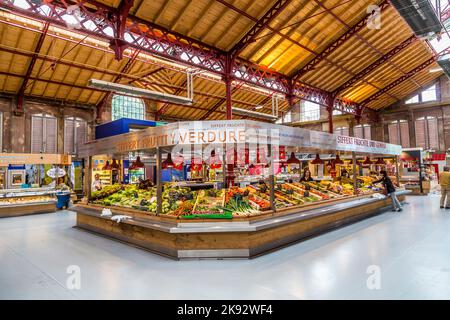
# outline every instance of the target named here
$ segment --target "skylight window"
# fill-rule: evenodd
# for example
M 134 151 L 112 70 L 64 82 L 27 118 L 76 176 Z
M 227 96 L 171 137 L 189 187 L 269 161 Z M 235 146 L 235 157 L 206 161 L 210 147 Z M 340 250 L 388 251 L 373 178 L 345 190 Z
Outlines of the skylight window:
M 419 103 L 419 95 L 416 95 L 407 100 L 404 102 L 407 104 Z

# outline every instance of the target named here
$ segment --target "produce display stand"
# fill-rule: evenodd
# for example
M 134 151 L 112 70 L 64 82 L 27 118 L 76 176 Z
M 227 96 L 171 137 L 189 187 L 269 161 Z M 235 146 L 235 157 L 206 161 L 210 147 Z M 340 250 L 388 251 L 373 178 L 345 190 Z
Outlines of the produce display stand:
M 230 121 L 207 121 L 179 122 L 93 141 L 80 147 L 78 157 L 84 158 L 88 171 L 95 155 L 123 160 L 135 151 L 145 155 L 154 160 L 156 168 L 156 185 L 153 189 L 145 191 L 112 186 L 113 192 L 107 199 L 96 203 L 98 196 L 91 192 L 91 174 L 85 174 L 85 193 L 89 201 L 76 205 L 74 209 L 77 213 L 77 227 L 153 251 L 176 259 L 191 258 L 250 258 L 284 246 L 310 236 L 383 212 L 390 204 L 390 199 L 374 196 L 368 193 L 359 193 L 362 189 L 357 182 L 356 157 L 363 155 L 375 158 L 384 156 L 397 157 L 401 151 L 400 146 L 379 142 L 272 124 L 243 120 Z M 212 149 L 220 156 L 225 172 L 221 186 L 226 190 L 200 191 L 192 202 L 200 212 L 208 210 L 208 206 L 214 202 L 222 204 L 213 208 L 223 208 L 223 215 L 229 219 L 212 219 L 221 215 L 211 211 L 211 215 L 201 214 L 192 219 L 191 213 L 176 216 L 167 206 L 163 197 L 176 197 L 180 192 L 161 182 L 161 172 L 170 157 L 162 158 L 167 153 L 181 152 L 187 157 L 199 156 L 205 159 Z M 282 153 L 290 154 L 295 152 L 332 153 L 354 159 L 353 194 L 339 194 L 330 190 L 331 182 L 301 184 L 295 181 L 277 184 L 275 177 L 282 162 L 294 163 L 281 157 Z M 260 178 L 263 184 L 236 188 L 233 184 L 245 182 L 245 174 L 236 175 L 240 155 L 244 155 L 242 166 L 246 168 L 254 164 L 259 165 L 261 169 Z M 130 203 L 129 197 L 139 199 L 141 193 L 155 200 L 156 210 L 144 200 L 140 205 L 122 208 L 121 203 Z M 107 215 L 102 215 L 103 208 L 109 208 L 113 215 L 124 215 L 129 217 L 119 223 Z M 250 212 L 246 217 L 236 214 L 225 206 L 234 201 L 239 212 Z M 248 207 L 248 203 L 258 206 L 260 196 L 264 201 L 260 211 Z M 401 202 L 408 191 L 398 191 L 398 195 Z M 222 202 L 224 191 L 228 200 Z M 144 212 L 138 208 L 146 207 L 150 209 Z M 218 201 L 212 201 L 215 191 Z M 188 201 L 178 201 L 182 207 Z M 243 196 L 248 198 L 244 201 L 238 200 Z M 291 189 L 300 189 L 300 198 L 296 190 Z M 199 200 L 200 194 L 204 197 L 203 201 Z M 313 201 L 315 197 L 322 201 Z
M 0 190 L 0 218 L 7 217 L 12 217 L 35 214 L 55 212 L 57 208 L 56 189 L 51 187 L 35 187 L 31 188 L 20 188 L 4 189 Z M 7 167 L 10 165 L 26 165 L 30 164 L 35 165 L 47 164 L 58 165 L 70 165 L 71 161 L 71 157 L 67 155 L 55 154 L 22 154 L 2 153 L 0 156 L 0 167 Z

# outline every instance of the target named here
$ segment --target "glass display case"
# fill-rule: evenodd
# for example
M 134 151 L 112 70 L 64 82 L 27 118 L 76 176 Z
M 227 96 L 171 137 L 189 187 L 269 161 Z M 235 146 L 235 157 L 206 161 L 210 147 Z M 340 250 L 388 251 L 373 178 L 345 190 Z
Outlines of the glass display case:
M 71 157 L 67 155 L 55 154 L 32 154 L 2 153 L 0 156 L 0 165 L 4 184 L 0 191 L 0 217 L 9 217 L 40 213 L 48 213 L 56 211 L 57 197 L 57 192 L 64 188 L 69 190 L 68 184 L 72 183 L 67 175 L 67 167 L 71 165 Z

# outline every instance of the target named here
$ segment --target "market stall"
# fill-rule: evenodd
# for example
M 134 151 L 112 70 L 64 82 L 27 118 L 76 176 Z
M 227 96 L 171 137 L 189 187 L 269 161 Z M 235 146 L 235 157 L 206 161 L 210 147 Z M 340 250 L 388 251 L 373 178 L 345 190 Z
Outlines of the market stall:
M 0 217 L 9 217 L 33 214 L 54 212 L 57 207 L 57 195 L 69 189 L 60 183 L 67 179 L 66 174 L 67 166 L 71 165 L 71 157 L 67 155 L 55 154 L 30 154 L 8 153 L 0 153 L 1 180 L 0 189 Z
M 425 153 L 423 148 L 403 148 L 400 158 L 400 183 L 402 183 L 407 190 L 410 190 L 412 195 L 428 195 L 431 188 L 430 179 L 425 178 L 425 167 L 424 163 Z
M 87 169 L 93 172 L 100 158 L 107 163 L 116 162 L 119 166 L 131 161 L 133 167 L 145 168 L 143 177 L 134 183 L 123 184 L 124 179 L 119 178 L 117 183 L 99 181 L 100 177 L 87 174 L 85 184 L 86 202 L 77 206 L 77 226 L 177 258 L 192 257 L 250 257 L 324 230 L 357 220 L 378 212 L 390 203 L 383 196 L 373 197 L 381 187 L 372 183 L 377 177 L 359 174 L 357 158 L 361 156 L 375 165 L 383 155 L 395 158 L 401 153 L 401 147 L 380 142 L 252 121 L 228 121 L 180 122 L 94 141 L 81 146 L 78 157 L 85 159 Z M 353 160 L 351 175 L 343 174 L 345 161 L 341 159 Z M 304 154 L 314 154 L 314 160 L 305 159 Z M 328 154 L 327 163 L 321 158 L 320 154 Z M 163 179 L 164 170 L 169 170 L 168 179 Z

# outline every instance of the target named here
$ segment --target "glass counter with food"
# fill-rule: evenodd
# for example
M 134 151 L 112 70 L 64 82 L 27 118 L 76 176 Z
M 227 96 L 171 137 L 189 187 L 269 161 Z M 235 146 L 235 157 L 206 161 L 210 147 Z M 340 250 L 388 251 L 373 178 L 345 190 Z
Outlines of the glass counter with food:
M 177 258 L 184 257 L 220 257 L 253 256 L 315 233 L 374 213 L 376 208 L 385 208 L 388 202 L 383 196 L 372 197 L 373 193 L 382 192 L 382 186 L 373 183 L 379 178 L 381 162 L 376 166 L 377 159 L 384 156 L 398 157 L 402 147 L 385 143 L 278 125 L 244 120 L 228 121 L 207 121 L 179 122 L 91 141 L 80 147 L 78 157 L 85 159 L 84 200 L 73 209 L 77 212 L 77 226 Z M 115 181 L 105 181 L 96 169 L 111 171 L 114 166 L 117 172 Z M 138 179 L 129 179 L 129 168 L 139 168 L 141 173 Z

